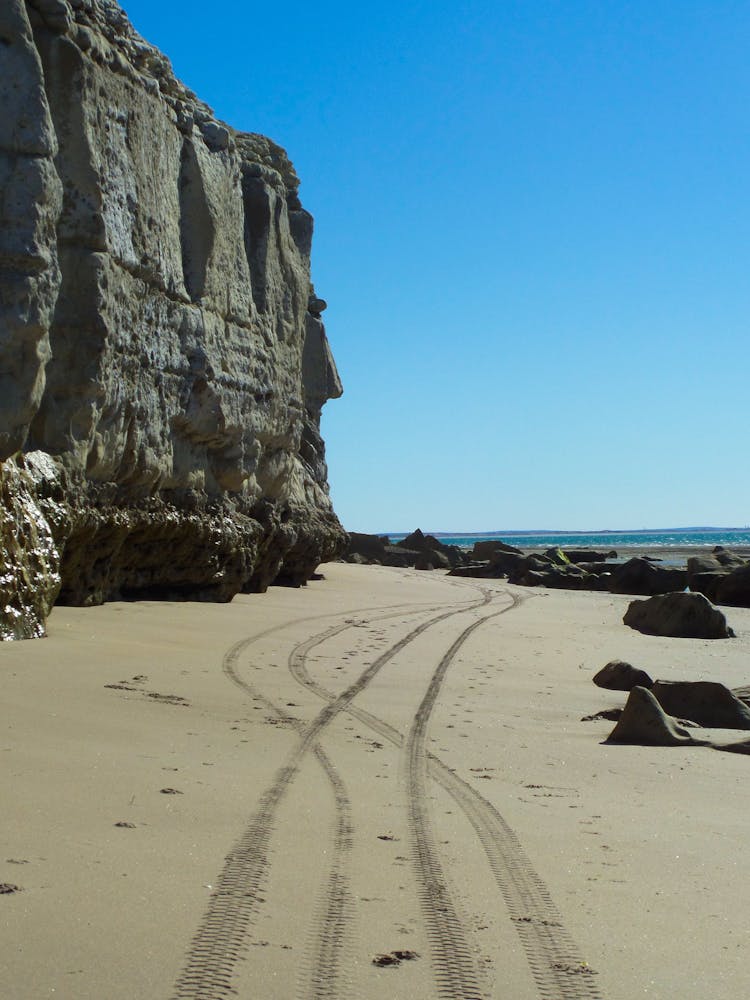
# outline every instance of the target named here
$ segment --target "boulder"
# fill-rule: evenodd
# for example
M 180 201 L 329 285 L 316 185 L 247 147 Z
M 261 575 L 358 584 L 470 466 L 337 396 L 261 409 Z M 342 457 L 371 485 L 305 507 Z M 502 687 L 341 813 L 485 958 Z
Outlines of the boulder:
M 688 585 L 692 591 L 701 593 L 715 603 L 739 606 L 750 606 L 750 576 L 747 559 L 718 545 L 710 554 L 689 557 L 687 564 Z M 731 576 L 732 581 L 726 580 Z
M 451 565 L 449 559 L 444 553 L 436 550 L 425 552 L 421 552 L 414 563 L 414 567 L 421 570 L 430 569 L 438 569 L 451 570 Z
M 556 566 L 566 566 L 570 564 L 570 561 L 560 547 L 551 547 L 544 552 L 543 556 Z
M 679 592 L 655 596 L 648 599 L 631 602 L 623 618 L 625 624 L 645 634 L 685 638 L 718 639 L 734 637 L 734 633 L 727 625 L 725 615 L 716 608 L 701 594 Z
M 720 565 L 731 568 L 746 565 L 748 561 L 746 558 L 721 546 L 715 546 L 712 551 L 712 558 L 716 560 Z
M 724 564 L 713 554 L 708 555 L 692 556 L 687 559 L 687 574 L 688 586 L 691 591 L 701 593 L 714 603 L 716 600 L 718 586 L 721 580 L 732 571 L 733 566 Z
M 414 549 L 406 548 L 399 544 L 391 544 L 389 537 L 353 532 L 348 534 L 348 543 L 342 558 L 348 562 L 367 563 L 402 568 L 414 567 L 419 560 L 421 563 L 420 568 L 426 568 L 426 562 L 432 562 L 432 568 L 438 566 L 445 567 L 449 565 L 446 559 L 438 553 L 432 553 L 433 559 L 424 560 L 425 552 Z
M 657 680 L 651 688 L 651 692 L 665 711 L 671 715 L 690 720 L 706 727 L 741 729 L 746 730 L 750 729 L 750 708 L 730 690 L 720 683 L 707 681 L 675 681 Z
M 508 573 L 509 582 L 525 586 L 544 586 L 554 589 L 573 589 L 577 590 L 600 589 L 599 580 L 577 565 L 566 563 L 555 563 L 547 555 L 541 556 L 531 555 L 519 562 Z
M 650 595 L 663 594 L 684 589 L 687 585 L 687 570 L 657 566 L 647 559 L 639 557 L 635 557 L 620 565 L 611 567 L 610 591 L 617 594 Z
M 525 563 L 527 557 L 519 552 L 510 552 L 498 549 L 493 552 L 489 558 L 488 562 L 493 571 L 493 575 L 498 577 L 503 576 L 509 576 L 517 572 Z
M 493 556 L 498 552 L 513 553 L 519 555 L 523 554 L 521 550 L 498 539 L 489 539 L 475 542 L 472 550 L 469 554 L 469 558 L 474 561 L 492 560 Z
M 390 541 L 387 536 L 379 536 L 365 533 L 349 532 L 347 538 L 347 545 L 343 555 L 344 561 L 355 561 L 352 557 L 357 556 L 357 562 L 366 561 L 383 563 L 386 555 L 386 546 L 390 545 Z
M 605 742 L 655 746 L 699 745 L 703 742 L 696 740 L 674 719 L 665 712 L 652 693 L 644 687 L 636 686 L 630 692 L 625 706 L 615 727 Z
M 739 607 L 750 607 L 750 565 L 746 564 L 734 568 L 730 573 L 719 580 L 716 587 L 715 600 L 717 604 Z
M 470 562 L 466 564 L 452 568 L 448 574 L 450 576 L 473 578 L 497 578 L 498 574 L 494 572 L 492 567 L 489 562 Z
M 466 561 L 466 557 L 458 546 L 446 545 L 434 536 L 424 534 L 419 529 L 395 544 L 405 549 L 417 551 L 428 557 L 428 561 L 433 563 L 434 568 L 447 568 L 461 564 Z M 431 558 L 434 553 L 438 554 L 435 558 Z
M 650 689 L 653 683 L 651 677 L 644 671 L 633 666 L 629 663 L 619 660 L 614 660 L 609 662 L 594 675 L 593 682 L 599 687 L 611 690 L 629 691 L 638 686 Z
M 618 557 L 618 553 L 613 550 L 606 552 L 589 549 L 572 549 L 564 548 L 562 551 L 569 561 L 577 564 L 584 563 L 593 563 L 604 562 Z

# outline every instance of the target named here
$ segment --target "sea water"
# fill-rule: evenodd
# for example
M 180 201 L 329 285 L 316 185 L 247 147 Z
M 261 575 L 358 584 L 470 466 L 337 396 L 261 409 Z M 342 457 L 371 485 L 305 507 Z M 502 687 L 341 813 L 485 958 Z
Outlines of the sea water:
M 730 528 L 688 528 L 618 531 L 566 532 L 543 531 L 539 532 L 503 531 L 480 533 L 433 533 L 445 544 L 456 545 L 470 550 L 476 541 L 498 539 L 520 548 L 593 548 L 606 551 L 634 548 L 667 548 L 702 547 L 710 549 L 718 545 L 728 548 L 737 547 L 750 547 L 750 527 Z M 395 533 L 388 536 L 395 542 L 405 537 L 404 533 Z

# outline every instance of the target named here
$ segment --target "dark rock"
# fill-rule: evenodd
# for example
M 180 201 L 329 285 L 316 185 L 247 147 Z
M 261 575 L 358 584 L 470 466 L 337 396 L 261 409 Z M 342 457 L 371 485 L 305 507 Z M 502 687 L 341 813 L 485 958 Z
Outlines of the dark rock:
M 717 583 L 715 601 L 719 604 L 740 607 L 750 607 L 750 565 L 745 564 L 734 569 Z
M 743 686 L 732 689 L 732 693 L 741 701 L 750 707 L 750 685 L 746 686 Z
M 606 573 L 610 576 L 616 564 L 598 561 L 590 562 L 581 561 L 574 564 L 589 573 L 599 575 Z
M 489 562 L 471 562 L 464 565 L 455 567 L 447 574 L 450 576 L 473 578 L 498 578 Z
M 721 571 L 711 572 L 692 573 L 689 577 L 689 588 L 693 592 L 702 594 L 713 603 L 720 603 L 717 597 L 720 583 L 729 572 Z
M 570 562 L 577 563 L 604 562 L 608 560 L 617 558 L 618 553 L 613 550 L 606 553 L 601 551 L 586 549 L 572 549 L 564 548 L 562 551 Z
M 672 746 L 681 745 L 697 745 L 701 742 L 696 740 L 670 716 L 666 714 L 649 689 L 637 686 L 629 694 L 626 704 L 618 721 L 606 742 L 640 745 Z
M 424 534 L 418 529 L 396 544 L 399 547 L 420 552 L 429 557 L 434 553 L 438 553 L 437 558 L 431 560 L 435 567 L 446 568 L 462 564 L 466 561 L 466 557 L 458 546 L 446 545 L 434 536 Z
M 746 565 L 748 560 L 742 556 L 727 549 L 722 546 L 715 546 L 712 551 L 712 557 L 722 566 L 734 567 Z
M 442 552 L 436 551 L 432 551 L 419 554 L 414 564 L 414 568 L 420 570 L 449 569 L 451 568 L 449 560 Z
M 746 559 L 739 555 L 717 545 L 710 554 L 690 557 L 687 564 L 688 584 L 691 590 L 703 594 L 715 603 L 737 606 L 750 606 L 750 568 Z
M 498 549 L 493 552 L 489 558 L 489 564 L 492 568 L 495 576 L 509 576 L 519 570 L 519 568 L 525 564 L 526 556 L 519 552 L 510 552 Z
M 319 317 L 327 307 L 327 301 L 313 295 L 308 302 L 308 311 L 314 316 Z
M 633 666 L 625 661 L 615 660 L 609 662 L 594 675 L 593 682 L 599 687 L 611 690 L 629 691 L 636 686 L 651 688 L 653 681 L 646 672 Z
M 620 565 L 611 567 L 610 591 L 617 594 L 650 595 L 664 594 L 683 589 L 687 586 L 687 570 L 655 566 L 647 559 L 635 557 Z
M 366 565 L 371 561 L 358 552 L 353 552 L 351 553 L 346 553 L 343 558 L 346 562 L 353 564 Z
M 513 546 L 496 539 L 476 541 L 469 555 L 470 559 L 475 561 L 486 560 L 492 560 L 494 554 L 499 552 L 512 553 L 519 555 L 523 555 L 521 550 Z
M 348 536 L 348 541 L 343 557 L 348 561 L 353 555 L 359 557 L 356 561 L 376 561 L 382 564 L 386 555 L 386 546 L 390 544 L 388 537 L 355 532 L 350 532 Z
M 690 556 L 687 561 L 687 569 L 689 577 L 697 573 L 731 571 L 731 567 L 726 567 L 713 555 L 700 555 L 696 556 Z
M 688 638 L 717 639 L 733 637 L 734 633 L 727 625 L 725 616 L 701 594 L 679 592 L 656 596 L 645 600 L 631 602 L 623 618 L 624 624 L 644 633 L 653 635 Z
M 404 547 L 400 544 L 392 545 L 388 537 L 353 532 L 348 535 L 348 544 L 343 557 L 346 562 L 368 563 L 401 568 L 407 568 L 414 567 L 418 560 L 423 560 L 425 552 Z M 448 566 L 447 561 L 438 554 L 434 554 L 433 566 Z
M 519 564 L 508 576 L 510 582 L 526 586 L 544 586 L 554 589 L 572 589 L 576 590 L 599 589 L 599 580 L 593 577 L 580 567 L 573 564 L 565 564 L 559 565 L 549 561 L 546 557 L 530 556 L 524 562 Z
M 687 564 L 687 573 L 688 585 L 691 591 L 701 593 L 714 603 L 716 601 L 718 586 L 721 580 L 732 571 L 732 567 L 721 562 L 712 554 L 689 557 Z
M 673 681 L 657 680 L 650 689 L 652 693 L 667 714 L 685 718 L 707 727 L 742 729 L 746 730 L 750 729 L 750 709 L 730 690 L 720 683 L 705 681 Z
M 417 560 L 423 556 L 422 552 L 416 550 L 406 549 L 396 545 L 387 545 L 385 551 L 383 565 L 403 568 L 414 567 Z

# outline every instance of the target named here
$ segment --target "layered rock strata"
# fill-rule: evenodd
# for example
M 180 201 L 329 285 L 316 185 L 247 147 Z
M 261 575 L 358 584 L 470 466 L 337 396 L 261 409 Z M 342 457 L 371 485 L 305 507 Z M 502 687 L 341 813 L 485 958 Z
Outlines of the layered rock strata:
M 0 14 L 0 91 L 4 108 L 0 137 L 0 453 L 5 477 L 13 461 L 34 450 L 51 456 L 37 480 L 39 508 L 53 512 L 51 529 L 60 558 L 61 602 L 92 605 L 114 597 L 155 597 L 227 600 L 239 591 L 262 591 L 273 581 L 303 584 L 321 561 L 337 556 L 346 538 L 330 503 L 320 417 L 322 405 L 342 391 L 321 318 L 326 303 L 316 295 L 309 276 L 313 219 L 299 202 L 297 177 L 284 151 L 265 137 L 231 130 L 174 77 L 167 58 L 141 38 L 113 0 L 4 0 Z

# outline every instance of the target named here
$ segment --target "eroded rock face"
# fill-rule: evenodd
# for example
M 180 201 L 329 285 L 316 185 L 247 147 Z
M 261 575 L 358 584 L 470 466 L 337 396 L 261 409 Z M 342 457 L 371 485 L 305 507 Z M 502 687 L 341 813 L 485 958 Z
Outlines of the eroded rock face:
M 299 202 L 297 177 L 283 150 L 262 136 L 234 132 L 174 78 L 167 58 L 140 38 L 113 0 L 4 0 L 0 14 L 0 87 L 4 110 L 0 125 L 0 461 L 21 451 L 40 450 L 55 458 L 57 473 L 44 485 L 45 497 L 66 509 L 52 527 L 62 559 L 61 601 L 83 605 L 126 595 L 228 600 L 239 591 L 263 590 L 273 581 L 303 584 L 320 561 L 336 557 L 346 539 L 329 500 L 324 448 L 319 429 L 321 406 L 343 392 L 320 317 L 325 306 L 309 280 L 313 220 Z
M 60 557 L 54 542 L 50 525 L 37 501 L 34 477 L 24 459 L 10 459 L 0 464 L 0 640 L 35 638 L 45 636 L 45 621 L 57 597 L 60 587 Z
M 625 706 L 615 727 L 610 734 L 606 742 L 653 746 L 701 745 L 705 742 L 693 738 L 683 726 L 665 712 L 650 690 L 637 686 L 631 690 Z

